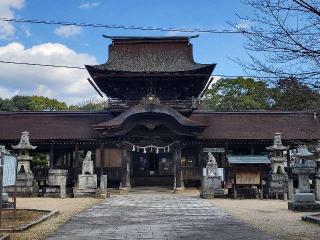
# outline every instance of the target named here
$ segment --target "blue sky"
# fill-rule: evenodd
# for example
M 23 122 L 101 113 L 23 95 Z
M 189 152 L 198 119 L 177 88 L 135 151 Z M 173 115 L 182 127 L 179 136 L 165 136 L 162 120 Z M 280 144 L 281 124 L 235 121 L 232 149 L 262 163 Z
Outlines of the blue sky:
M 94 1 L 56 0 L 5 0 L 0 2 L 0 12 L 1 16 L 29 19 L 37 19 L 62 21 L 148 26 L 161 27 L 192 28 L 214 29 L 219 30 L 231 28 L 227 22 L 241 23 L 236 15 L 250 15 L 252 11 L 239 0 L 229 0 L 225 1 L 213 0 L 190 1 L 182 0 L 171 1 L 167 0 L 158 1 L 144 0 L 98 0 Z M 46 25 L 21 23 L 7 24 L 1 23 L 0 28 L 0 60 L 20 60 L 45 63 L 59 63 L 59 53 L 69 51 L 61 61 L 61 64 L 78 65 L 96 63 L 105 63 L 107 55 L 107 46 L 111 41 L 102 38 L 101 34 L 114 35 L 158 35 L 163 36 L 177 34 L 170 32 L 165 32 L 92 28 L 67 28 L 56 25 Z M 201 34 L 199 38 L 192 40 L 195 60 L 201 63 L 218 63 L 214 74 L 237 75 L 245 74 L 239 66 L 229 58 L 246 58 L 241 35 L 223 34 Z M 29 77 L 37 79 L 34 87 L 24 87 L 23 80 L 20 85 L 17 79 L 9 81 L 6 75 L 0 75 L 0 93 L 5 96 L 15 93 L 22 94 L 42 94 L 72 103 L 91 98 L 95 93 L 84 94 L 87 84 L 82 80 L 83 86 L 74 86 L 74 89 L 82 88 L 78 91 L 64 91 L 54 87 L 52 76 L 48 81 L 39 79 L 39 70 L 43 77 L 53 70 L 48 68 L 45 72 L 34 67 L 32 71 L 24 69 Z M 64 78 L 63 72 L 58 74 L 55 70 L 56 77 Z M 64 72 L 65 76 L 75 72 Z M 9 26 L 14 29 L 14 33 L 10 32 Z M 84 78 L 77 73 L 75 77 Z M 76 80 L 71 78 L 67 84 Z M 18 71 L 18 65 L 12 71 Z M 38 51 L 31 51 L 34 47 Z M 63 84 L 62 80 L 56 81 Z

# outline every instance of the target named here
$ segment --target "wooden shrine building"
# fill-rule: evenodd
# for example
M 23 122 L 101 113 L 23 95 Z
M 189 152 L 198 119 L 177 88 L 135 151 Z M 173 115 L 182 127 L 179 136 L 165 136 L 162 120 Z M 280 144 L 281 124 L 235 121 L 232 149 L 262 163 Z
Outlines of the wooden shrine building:
M 105 94 L 111 100 L 104 111 L 89 112 L 79 111 L 31 112 L 0 112 L 0 144 L 6 145 L 8 149 L 18 142 L 22 131 L 29 131 L 32 144 L 38 146 L 36 151 L 49 154 L 51 168 L 69 169 L 69 184 L 73 185 L 81 167 L 81 155 L 89 149 L 93 152 L 97 176 L 107 173 L 110 184 L 124 189 L 144 185 L 163 185 L 172 186 L 176 189 L 181 189 L 185 186 L 200 184 L 202 168 L 206 164 L 208 150 L 213 153 L 221 169 L 228 166 L 226 155 L 268 155 L 266 147 L 272 144 L 274 133 L 281 132 L 285 144 L 289 145 L 294 141 L 312 141 L 320 139 L 320 124 L 318 114 L 310 112 L 247 111 L 243 112 L 215 112 L 200 110 L 199 105 L 200 98 L 210 83 L 210 77 L 216 64 L 197 64 L 193 58 L 191 37 L 106 37 L 113 41 L 109 46 L 109 56 L 107 62 L 101 65 L 85 66 L 93 79 L 89 81 L 99 94 Z M 233 175 L 225 169 L 224 174 L 225 187 L 232 183 Z M 35 175 L 41 178 L 40 170 L 34 169 Z

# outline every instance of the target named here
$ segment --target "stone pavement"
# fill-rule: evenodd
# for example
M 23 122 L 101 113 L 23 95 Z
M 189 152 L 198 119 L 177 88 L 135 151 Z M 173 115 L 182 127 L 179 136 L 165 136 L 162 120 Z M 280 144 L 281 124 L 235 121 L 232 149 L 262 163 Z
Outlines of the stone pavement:
M 192 240 L 199 239 L 203 240 L 208 239 L 217 239 L 221 240 L 238 239 L 257 239 L 262 240 L 274 238 L 246 224 L 235 219 L 223 211 L 215 207 L 209 202 L 196 196 L 192 196 L 168 194 L 130 194 L 128 195 L 117 195 L 73 217 L 70 221 L 63 225 L 53 234 L 48 239 L 52 240 L 77 239 L 165 239 L 181 239 Z

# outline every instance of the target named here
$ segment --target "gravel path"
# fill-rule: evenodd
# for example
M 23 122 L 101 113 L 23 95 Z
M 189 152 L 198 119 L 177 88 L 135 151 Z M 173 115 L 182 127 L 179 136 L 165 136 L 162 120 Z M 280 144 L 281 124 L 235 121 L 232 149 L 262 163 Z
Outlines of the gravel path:
M 320 226 L 318 225 L 302 221 L 301 216 L 316 213 L 304 212 L 294 212 L 288 210 L 288 206 L 286 201 L 278 200 L 266 200 L 244 199 L 240 200 L 226 199 L 214 199 L 209 201 L 214 205 L 228 212 L 240 220 L 245 222 L 268 233 L 278 237 L 279 239 L 294 240 L 320 240 Z
M 16 233 L 10 233 L 10 240 L 39 240 L 46 239 L 46 237 L 57 229 L 60 225 L 64 223 L 77 213 L 86 209 L 90 206 L 97 203 L 101 202 L 101 199 L 85 198 L 68 198 L 64 199 L 52 198 L 17 198 L 17 208 L 32 208 L 36 209 L 57 210 L 59 211 L 59 214 L 25 231 Z
M 203 240 L 208 239 L 217 239 L 221 240 L 236 239 L 276 239 L 238 220 L 236 220 L 224 211 L 214 207 L 210 201 L 201 199 L 197 196 L 149 194 L 138 194 L 136 195 L 124 195 L 115 196 L 75 216 L 68 222 L 60 227 L 57 232 L 51 235 L 48 239 L 52 240 L 75 239 L 182 239 L 199 239 Z

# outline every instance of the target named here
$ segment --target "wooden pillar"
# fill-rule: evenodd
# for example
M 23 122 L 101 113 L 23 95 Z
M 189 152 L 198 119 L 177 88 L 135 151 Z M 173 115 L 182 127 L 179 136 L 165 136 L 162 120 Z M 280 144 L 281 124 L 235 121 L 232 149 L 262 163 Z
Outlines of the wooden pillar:
M 129 151 L 125 149 L 122 149 L 122 158 L 121 177 L 120 190 L 125 190 L 127 191 L 131 189 L 130 178 L 130 167 L 131 157 Z
M 252 143 L 250 143 L 250 155 L 254 155 L 255 153 L 254 144 Z
M 233 168 L 234 182 L 234 187 L 233 185 L 234 189 L 234 199 L 237 199 L 237 195 L 236 180 L 236 174 L 235 165 L 233 165 L 232 168 Z
M 181 150 L 182 149 L 178 148 L 174 151 L 174 155 L 175 171 L 175 189 L 173 190 L 183 190 L 184 188 L 183 177 L 181 163 Z
M 101 143 L 100 148 L 100 158 L 101 160 L 99 169 L 100 175 L 100 176 L 104 174 L 103 169 L 104 169 L 105 159 L 105 154 L 104 143 Z
M 49 160 L 49 168 L 52 169 L 54 168 L 54 145 L 52 142 L 50 145 Z
M 79 151 L 79 145 L 77 142 L 75 145 L 75 150 L 74 148 L 75 153 L 74 164 L 74 179 L 76 183 L 78 181 L 79 169 L 79 162 L 80 158 Z
M 263 168 L 260 164 L 260 199 L 263 200 L 263 183 L 262 174 Z

